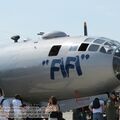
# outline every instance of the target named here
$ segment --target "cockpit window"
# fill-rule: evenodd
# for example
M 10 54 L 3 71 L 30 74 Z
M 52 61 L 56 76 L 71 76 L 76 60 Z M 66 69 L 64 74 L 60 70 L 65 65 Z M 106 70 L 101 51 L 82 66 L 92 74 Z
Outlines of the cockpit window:
M 56 45 L 52 47 L 49 53 L 49 56 L 57 56 L 61 47 L 61 45 Z
M 112 54 L 114 50 L 118 47 L 118 43 L 117 43 L 113 41 L 108 41 L 110 42 L 106 42 L 102 48 L 101 46 L 100 52 L 108 54 Z
M 91 42 L 95 39 L 93 38 L 88 38 L 83 41 L 85 42 Z
M 97 51 L 99 47 L 99 45 L 91 44 L 88 50 L 89 51 Z
M 118 46 L 114 43 L 110 42 L 105 42 L 107 43 L 103 44 L 114 49 L 118 48 L 116 47 Z
M 79 51 L 86 51 L 89 44 L 85 43 L 82 43 L 78 50 Z
M 108 47 L 109 46 L 103 46 L 102 48 L 101 46 L 100 52 L 108 54 L 112 54 L 113 53 L 113 49 Z
M 102 44 L 106 41 L 101 39 L 97 39 L 93 42 L 98 44 Z
M 106 53 L 106 49 L 103 47 L 101 47 L 100 52 L 105 53 Z

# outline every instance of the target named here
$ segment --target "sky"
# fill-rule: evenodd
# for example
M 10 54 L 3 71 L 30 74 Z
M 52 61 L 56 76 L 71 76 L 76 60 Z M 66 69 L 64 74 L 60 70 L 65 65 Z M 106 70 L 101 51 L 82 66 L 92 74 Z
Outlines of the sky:
M 21 39 L 36 39 L 38 38 L 37 34 L 41 31 L 48 32 L 57 31 L 55 30 L 63 31 L 72 36 L 76 36 L 83 35 L 83 25 L 84 21 L 86 21 L 88 26 L 88 32 L 89 36 L 98 36 L 107 37 L 116 40 L 120 42 L 120 0 L 1 0 L 0 3 L 0 44 L 5 43 L 10 43 L 11 41 L 10 37 L 17 34 L 21 36 Z

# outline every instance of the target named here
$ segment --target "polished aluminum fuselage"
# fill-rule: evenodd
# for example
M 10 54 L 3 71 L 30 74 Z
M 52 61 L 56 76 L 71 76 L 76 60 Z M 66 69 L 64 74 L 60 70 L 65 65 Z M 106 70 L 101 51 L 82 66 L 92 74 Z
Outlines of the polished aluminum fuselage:
M 120 84 L 120 81 L 115 77 L 113 69 L 113 54 L 104 54 L 98 51 L 94 52 L 86 51 L 69 51 L 70 46 L 75 45 L 79 47 L 84 41 L 87 37 L 67 37 L 63 38 L 60 38 L 47 40 L 31 41 L 20 43 L 15 43 L 10 46 L 5 47 L 0 49 L 0 87 L 4 89 L 6 96 L 11 97 L 15 95 L 16 94 L 21 94 L 26 100 L 30 101 L 34 101 L 39 102 L 37 101 L 48 99 L 49 96 L 53 95 L 57 97 L 59 99 L 64 99 L 73 98 L 76 90 L 79 91 L 80 97 L 95 95 L 107 92 L 109 92 L 115 88 Z M 64 79 L 60 71 L 56 72 L 55 73 L 55 78 L 54 80 L 50 78 L 51 64 L 54 59 L 63 59 L 63 63 L 65 64 L 67 57 L 76 57 L 74 56 L 79 56 L 81 71 L 82 69 L 82 76 L 77 74 L 75 69 L 70 69 L 69 73 L 69 77 L 65 77 Z M 62 46 L 57 56 L 48 56 L 50 50 L 53 45 L 60 45 Z M 82 55 L 87 56 L 85 55 L 89 55 L 89 59 L 83 58 L 82 59 Z M 45 61 L 48 60 L 48 64 L 47 65 L 43 65 L 44 60 Z

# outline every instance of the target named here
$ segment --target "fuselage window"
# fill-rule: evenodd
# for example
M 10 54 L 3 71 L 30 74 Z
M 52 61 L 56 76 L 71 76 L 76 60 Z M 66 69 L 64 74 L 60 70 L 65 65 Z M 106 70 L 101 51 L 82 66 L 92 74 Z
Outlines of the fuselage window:
M 97 51 L 99 47 L 99 45 L 91 44 L 88 50 L 89 51 Z
M 56 45 L 52 47 L 49 53 L 49 56 L 57 56 L 61 47 L 61 45 Z
M 101 39 L 97 39 L 93 42 L 98 44 L 102 44 L 106 41 Z
M 79 48 L 78 51 L 86 51 L 87 49 L 89 44 L 85 43 L 82 43 Z

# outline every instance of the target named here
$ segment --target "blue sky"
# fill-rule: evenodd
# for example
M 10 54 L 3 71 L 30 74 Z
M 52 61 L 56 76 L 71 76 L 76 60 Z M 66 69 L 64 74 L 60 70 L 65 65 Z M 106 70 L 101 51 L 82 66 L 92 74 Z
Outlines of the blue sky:
M 36 39 L 37 37 L 37 33 L 41 31 L 48 32 L 56 30 L 59 30 L 64 31 L 69 34 L 73 36 L 79 35 L 83 35 L 83 25 L 84 21 L 87 21 L 88 27 L 88 31 L 90 36 L 103 36 L 120 41 L 120 1 L 118 0 L 1 0 L 0 3 L 0 43 L 6 42 L 11 42 L 9 38 L 13 35 L 20 34 L 23 39 L 28 38 Z

